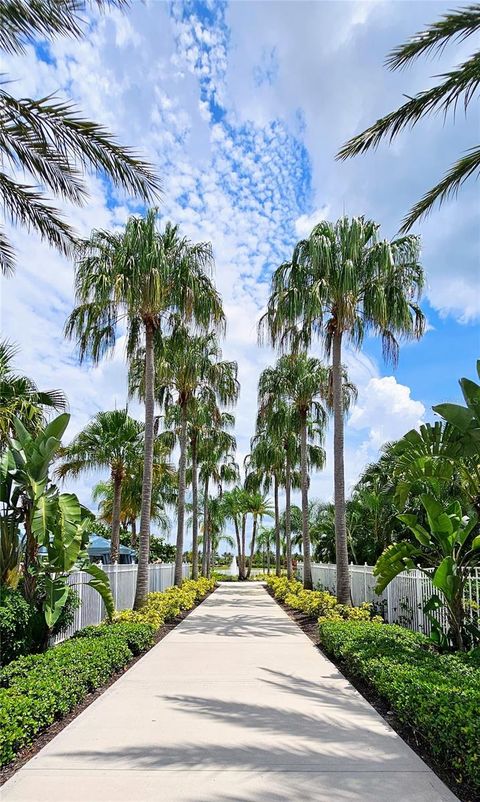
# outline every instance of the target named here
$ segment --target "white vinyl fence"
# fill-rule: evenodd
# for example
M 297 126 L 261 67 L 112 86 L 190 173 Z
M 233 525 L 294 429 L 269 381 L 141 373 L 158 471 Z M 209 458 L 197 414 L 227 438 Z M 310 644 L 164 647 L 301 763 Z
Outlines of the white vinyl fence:
M 102 623 L 106 615 L 104 604 L 98 592 L 86 584 L 92 577 L 81 570 L 70 573 L 68 583 L 74 587 L 78 594 L 81 602 L 79 608 L 75 611 L 74 620 L 70 627 L 54 638 L 54 643 L 58 643 L 70 637 L 77 631 L 85 626 Z M 109 578 L 116 610 L 132 609 L 135 594 L 137 571 L 138 566 L 134 564 L 110 564 L 101 566 Z M 174 584 L 174 571 L 175 567 L 173 563 L 149 565 L 149 592 L 163 591 Z M 190 566 L 184 563 L 183 568 L 184 579 L 189 576 Z
M 387 587 L 382 594 L 377 595 L 374 590 L 376 582 L 373 572 L 373 566 L 351 564 L 349 568 L 351 584 L 352 603 L 357 606 L 365 602 L 371 602 L 388 623 L 396 623 L 418 632 L 430 634 L 430 624 L 423 612 L 424 605 L 433 593 L 438 593 L 427 576 L 416 569 L 400 573 Z M 312 577 L 314 588 L 320 587 L 335 594 L 336 584 L 336 565 L 312 563 Z M 480 568 L 470 569 L 470 577 L 466 585 L 465 606 L 467 615 L 473 615 L 475 607 L 478 613 L 480 602 Z M 444 628 L 446 624 L 445 610 L 441 609 L 435 615 Z M 303 564 L 298 563 L 297 576 L 301 579 L 303 575 Z

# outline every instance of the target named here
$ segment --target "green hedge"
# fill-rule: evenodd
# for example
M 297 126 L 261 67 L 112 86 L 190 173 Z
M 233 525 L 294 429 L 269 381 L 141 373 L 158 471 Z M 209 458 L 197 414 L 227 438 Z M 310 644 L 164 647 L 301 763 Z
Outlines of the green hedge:
M 328 653 L 342 660 L 349 670 L 368 682 L 387 702 L 400 720 L 414 728 L 433 757 L 443 766 L 452 771 L 458 783 L 467 783 L 474 795 L 480 794 L 480 657 L 478 652 L 466 654 L 440 654 L 431 650 L 425 637 L 396 625 L 379 626 L 371 623 L 342 622 L 325 620 L 319 622 L 320 641 Z
M 86 627 L 69 640 L 41 654 L 28 655 L 13 661 L 0 672 L 0 765 L 4 765 L 12 760 L 19 749 L 31 743 L 34 737 L 51 724 L 65 715 L 89 693 L 105 684 L 115 672 L 125 666 L 135 656 L 153 645 L 155 632 L 167 621 L 172 620 L 184 610 L 190 609 L 214 587 L 214 580 L 201 579 L 197 581 L 186 580 L 180 588 L 169 588 L 165 592 L 149 594 L 144 608 L 137 612 L 127 611 L 117 614 L 115 623 Z
M 316 590 L 305 590 L 301 582 L 295 579 L 289 580 L 285 577 L 270 576 L 265 580 L 276 598 L 282 601 L 290 608 L 304 613 L 312 618 L 321 619 L 342 620 L 347 619 L 366 622 L 373 621 L 378 624 L 383 622 L 382 618 L 373 614 L 372 604 L 365 603 L 357 607 L 338 604 L 336 597 L 326 591 Z

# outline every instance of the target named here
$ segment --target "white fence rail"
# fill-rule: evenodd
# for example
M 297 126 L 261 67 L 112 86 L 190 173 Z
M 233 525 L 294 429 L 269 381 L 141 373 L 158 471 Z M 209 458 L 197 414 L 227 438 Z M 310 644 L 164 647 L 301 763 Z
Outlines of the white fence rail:
M 105 617 L 105 608 L 99 593 L 86 584 L 92 577 L 81 571 L 71 572 L 68 578 L 68 583 L 75 587 L 81 602 L 74 615 L 74 619 L 70 627 L 54 638 L 54 643 L 58 643 L 70 637 L 77 631 L 85 626 L 101 623 Z M 130 609 L 133 605 L 135 593 L 137 572 L 138 566 L 134 564 L 109 564 L 101 567 L 109 577 L 116 610 Z M 163 591 L 174 584 L 174 564 L 166 563 L 149 565 L 149 592 Z M 183 564 L 183 577 L 188 577 L 190 569 L 189 564 Z
M 423 612 L 424 605 L 433 593 L 437 593 L 428 577 L 417 569 L 400 573 L 387 587 L 382 594 L 377 595 L 374 590 L 376 582 L 373 572 L 373 566 L 351 564 L 349 568 L 351 584 L 352 603 L 357 606 L 365 602 L 373 603 L 388 623 L 397 623 L 417 632 L 430 633 L 430 624 Z M 312 580 L 315 588 L 319 586 L 335 594 L 336 586 L 336 565 L 313 563 L 312 568 Z M 467 583 L 465 597 L 467 614 L 473 615 L 473 605 L 480 605 L 480 569 L 475 568 L 470 570 L 470 576 Z M 446 626 L 445 610 L 441 609 L 436 615 L 442 626 Z M 299 562 L 297 570 L 298 577 L 303 578 L 303 565 Z

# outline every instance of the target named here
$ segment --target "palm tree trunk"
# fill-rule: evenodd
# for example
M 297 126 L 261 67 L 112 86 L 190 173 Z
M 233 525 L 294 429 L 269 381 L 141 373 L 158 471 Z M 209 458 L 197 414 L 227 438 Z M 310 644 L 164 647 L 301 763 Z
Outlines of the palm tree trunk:
M 267 573 L 269 576 L 270 572 L 270 561 L 271 557 L 270 550 L 270 539 L 268 539 L 267 542 Z
M 204 482 L 204 503 L 203 526 L 202 560 L 202 576 L 207 577 L 207 542 L 208 520 L 208 499 L 209 481 L 209 477 L 207 476 Z
M 334 333 L 332 352 L 333 406 L 334 422 L 334 486 L 335 520 L 336 562 L 336 595 L 339 603 L 347 605 L 351 604 L 350 583 L 348 565 L 348 554 L 346 524 L 345 493 L 344 464 L 344 426 L 343 401 L 341 351 L 342 343 L 342 332 Z
M 250 552 L 250 559 L 246 578 L 248 579 L 250 578 L 253 560 L 255 549 L 255 544 L 257 528 L 257 515 L 253 513 L 253 522 L 251 543 Z
M 237 545 L 238 563 L 239 566 L 240 564 L 241 544 L 240 539 L 240 535 L 238 521 L 238 519 L 235 515 L 233 519 L 234 523 L 235 533 Z
M 112 563 L 117 563 L 119 560 L 119 548 L 120 544 L 119 540 L 120 528 L 121 504 L 122 486 L 122 477 L 117 471 L 112 471 L 113 495 L 112 521 L 111 532 L 111 559 Z
M 179 438 L 179 449 L 180 447 L 178 474 L 178 496 L 177 519 L 176 555 L 175 564 L 175 577 L 174 582 L 176 586 L 181 586 L 183 578 L 183 554 L 184 532 L 185 504 L 186 453 L 187 441 L 187 420 L 186 407 L 182 404 L 181 413 L 181 424 Z
M 198 580 L 198 477 L 197 454 L 197 447 L 195 436 L 191 441 L 192 476 L 192 579 Z
M 134 517 L 131 521 L 131 546 L 134 550 L 136 548 L 137 542 L 136 520 Z
M 145 603 L 148 591 L 149 580 L 148 569 L 150 545 L 150 529 L 151 509 L 153 466 L 154 428 L 154 350 L 153 345 L 154 329 L 153 324 L 149 322 L 146 326 L 145 357 L 145 422 L 144 455 L 139 543 L 139 551 L 136 590 L 134 605 L 135 610 L 140 609 Z
M 241 553 L 239 563 L 239 579 L 243 581 L 246 577 L 246 562 L 245 553 L 246 531 L 246 520 L 247 516 L 244 512 L 242 515 L 241 542 Z
M 311 567 L 311 555 L 308 522 L 308 480 L 307 457 L 307 430 L 306 411 L 302 415 L 300 432 L 301 444 L 301 489 L 302 511 L 302 533 L 303 555 L 304 575 L 303 580 L 304 588 L 311 590 L 313 587 Z
M 276 573 L 277 577 L 281 575 L 281 555 L 280 532 L 279 500 L 279 489 L 277 476 L 275 474 L 274 479 L 274 504 L 275 526 L 275 553 Z
M 287 570 L 287 575 L 288 579 L 292 579 L 292 560 L 291 537 L 291 473 L 289 461 L 287 457 L 286 464 L 285 487 L 285 524 L 286 546 Z

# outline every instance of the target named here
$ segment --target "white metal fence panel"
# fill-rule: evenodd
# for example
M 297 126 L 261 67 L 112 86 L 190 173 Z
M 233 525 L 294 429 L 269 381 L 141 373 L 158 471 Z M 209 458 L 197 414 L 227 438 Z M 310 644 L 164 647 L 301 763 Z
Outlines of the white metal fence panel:
M 73 623 L 63 632 L 55 637 L 53 642 L 58 643 L 70 637 L 76 632 L 86 626 L 100 624 L 104 619 L 106 614 L 104 604 L 98 592 L 86 584 L 92 577 L 86 573 L 81 571 L 75 571 L 68 576 L 68 583 L 75 588 L 80 598 L 80 607 L 75 611 Z M 116 610 L 132 609 L 134 601 L 138 566 L 134 564 L 121 565 L 117 564 L 109 564 L 102 567 L 109 579 Z M 149 578 L 149 592 L 161 592 L 174 584 L 175 564 L 152 564 L 148 566 Z M 190 564 L 183 564 L 183 577 L 188 578 L 190 571 Z
M 388 623 L 397 623 L 417 632 L 430 633 L 430 623 L 423 611 L 426 602 L 435 591 L 429 578 L 422 572 L 417 569 L 403 572 L 396 577 L 380 595 L 375 592 L 376 579 L 373 575 L 373 566 L 351 564 L 349 568 L 351 588 L 352 603 L 357 606 L 365 602 L 371 602 Z M 465 593 L 465 609 L 468 616 L 472 617 L 480 611 L 480 568 L 475 568 L 470 570 Z M 312 577 L 314 588 L 320 587 L 336 595 L 336 566 L 332 564 L 323 564 L 313 563 L 312 568 Z M 441 608 L 435 615 L 444 629 L 447 624 L 445 609 Z M 297 569 L 298 578 L 303 578 L 303 564 L 299 563 Z

